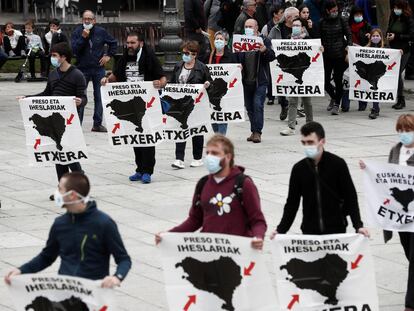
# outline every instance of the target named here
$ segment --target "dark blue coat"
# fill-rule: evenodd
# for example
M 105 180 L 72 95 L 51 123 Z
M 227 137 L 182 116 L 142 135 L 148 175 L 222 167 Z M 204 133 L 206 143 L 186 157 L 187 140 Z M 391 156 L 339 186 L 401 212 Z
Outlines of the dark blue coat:
M 114 257 L 117 267 L 115 275 L 121 280 L 125 278 L 131 266 L 131 260 L 124 246 L 116 224 L 108 215 L 98 210 L 94 201 L 88 203 L 88 207 L 86 211 L 80 214 L 75 214 L 67 213 L 55 219 L 54 223 L 51 228 L 46 245 L 40 254 L 27 263 L 20 267 L 21 273 L 36 273 L 46 268 L 52 264 L 58 256 L 61 258 L 61 263 L 58 273 L 63 275 L 76 276 L 94 280 L 102 279 L 109 275 L 109 271 L 110 255 Z

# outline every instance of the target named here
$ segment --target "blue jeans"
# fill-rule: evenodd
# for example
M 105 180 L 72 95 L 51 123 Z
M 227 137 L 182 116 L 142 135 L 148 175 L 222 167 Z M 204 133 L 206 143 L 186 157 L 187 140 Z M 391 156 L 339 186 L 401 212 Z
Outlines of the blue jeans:
M 94 126 L 99 126 L 102 124 L 103 114 L 103 110 L 100 91 L 101 84 L 101 80 L 105 75 L 105 70 L 102 66 L 101 68 L 85 69 L 79 69 L 83 72 L 86 82 L 87 87 L 90 81 L 92 81 L 94 92 L 94 113 L 93 118 L 94 122 Z
M 267 89 L 267 85 L 258 85 L 260 86 L 252 85 L 244 85 L 244 92 L 245 106 L 249 117 L 251 128 L 252 133 L 261 133 L 264 125 L 264 103 Z
M 224 136 L 226 135 L 228 124 L 226 123 L 219 124 L 217 123 L 212 123 L 212 126 L 213 130 L 216 134 L 220 134 Z
M 342 100 L 341 107 L 343 110 L 348 110 L 350 106 L 349 91 L 350 90 L 344 90 L 344 92 L 342 96 Z

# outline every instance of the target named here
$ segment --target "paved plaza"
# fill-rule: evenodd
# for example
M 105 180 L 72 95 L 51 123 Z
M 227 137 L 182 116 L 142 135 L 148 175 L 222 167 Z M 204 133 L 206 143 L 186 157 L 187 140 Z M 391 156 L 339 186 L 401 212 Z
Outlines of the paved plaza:
M 173 170 L 170 165 L 174 158 L 174 144 L 165 143 L 157 147 L 157 162 L 153 182 L 147 185 L 130 182 L 127 177 L 135 171 L 132 148 L 118 149 L 109 146 L 106 134 L 91 132 L 93 104 L 91 84 L 88 95 L 89 101 L 83 126 L 90 159 L 83 167 L 92 184 L 91 194 L 97 201 L 99 208 L 109 214 L 117 223 L 133 263 L 130 273 L 120 288 L 116 290 L 119 310 L 168 310 L 159 258 L 160 254 L 154 244 L 154 233 L 169 229 L 184 219 L 187 215 L 196 181 L 206 173 L 205 168 L 189 168 L 191 149 L 187 149 L 186 170 Z M 0 189 L 0 273 L 2 277 L 11 268 L 27 261 L 39 252 L 45 243 L 49 229 L 55 218 L 65 210 L 58 210 L 48 198 L 57 186 L 55 168 L 34 168 L 29 166 L 25 148 L 25 135 L 16 96 L 39 93 L 44 87 L 45 83 L 26 83 L 0 82 Z M 246 167 L 246 173 L 252 177 L 258 187 L 264 212 L 269 226 L 268 234 L 280 221 L 287 194 L 290 171 L 294 163 L 304 157 L 298 136 L 283 137 L 278 134 L 288 124 L 279 120 L 280 106 L 265 106 L 265 125 L 262 144 L 248 143 L 249 123 L 230 125 L 228 135 L 236 144 L 236 163 Z M 353 103 L 350 112 L 331 117 L 326 111 L 327 98 L 313 100 L 315 121 L 323 123 L 327 133 L 327 149 L 346 159 L 357 188 L 362 212 L 364 214 L 362 175 L 358 167 L 358 159 L 386 161 L 389 150 L 398 138 L 394 129 L 396 118 L 401 112 L 396 112 L 388 105 L 382 105 L 379 120 L 368 120 L 369 111 L 361 112 L 356 111 L 357 104 Z M 372 230 L 371 247 L 374 258 L 380 308 L 384 311 L 402 311 L 406 286 L 407 262 L 397 238 L 384 246 L 381 230 Z M 0 280 L 0 310 L 14 310 L 6 285 Z M 264 250 L 269 272 L 275 285 L 275 269 L 271 263 L 270 249 L 268 242 Z M 414 96 L 409 94 L 405 112 L 414 109 Z M 299 232 L 301 217 L 300 211 L 291 232 Z M 59 263 L 55 262 L 45 273 L 56 273 Z M 304 118 L 298 120 L 301 127 Z M 406 86 L 414 88 L 413 84 Z

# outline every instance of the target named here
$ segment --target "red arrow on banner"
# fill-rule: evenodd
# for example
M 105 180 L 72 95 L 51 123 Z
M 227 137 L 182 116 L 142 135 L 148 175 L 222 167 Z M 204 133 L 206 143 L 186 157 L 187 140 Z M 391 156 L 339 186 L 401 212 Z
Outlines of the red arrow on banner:
M 316 62 L 320 55 L 320 53 L 318 53 L 314 56 L 316 57 L 312 57 L 312 62 Z
M 202 91 L 197 98 L 196 97 L 195 103 L 199 103 L 200 102 L 202 97 L 203 97 L 204 93 Z
M 276 83 L 279 83 L 283 78 L 283 74 L 279 74 L 278 78 Z
M 229 89 L 234 87 L 235 83 L 238 81 L 237 78 L 233 78 L 235 79 L 233 81 L 229 83 L 229 88 L 228 86 Z
M 354 87 L 356 88 L 357 87 L 361 84 L 361 80 L 357 80 Z
M 250 265 L 246 268 L 244 268 L 244 274 L 245 276 L 249 276 L 251 275 L 251 271 L 252 271 L 255 265 L 255 262 L 250 262 Z
M 390 199 L 387 198 L 383 203 L 385 205 L 389 204 L 390 203 Z
M 115 123 L 113 129 L 112 130 L 112 134 L 115 134 L 118 129 L 120 129 L 120 123 Z
M 390 65 L 388 65 L 388 70 L 392 70 L 393 68 L 396 64 L 396 62 L 394 62 Z
M 41 139 L 36 139 L 35 142 L 34 149 L 37 150 L 37 148 L 41 143 Z
M 71 114 L 69 118 L 67 119 L 67 123 L 65 124 L 70 125 L 71 125 L 74 117 L 74 114 Z
M 352 270 L 358 268 L 358 265 L 361 260 L 362 260 L 363 256 L 364 255 L 359 254 L 356 260 L 354 261 L 356 262 L 351 262 L 351 268 Z
M 190 307 L 192 304 L 196 304 L 196 295 L 189 295 L 188 298 L 189 298 L 186 304 L 185 305 L 183 310 L 186 311 L 188 311 Z
M 292 299 L 288 305 L 287 307 L 290 311 L 292 309 L 295 303 L 299 303 L 299 295 L 295 294 L 296 295 L 292 295 Z
M 150 101 L 148 102 L 146 107 L 147 109 L 152 107 L 153 102 L 154 104 L 155 98 L 156 97 L 152 97 Z
M 106 311 L 108 307 L 106 305 L 102 307 L 99 311 Z
M 163 117 L 162 120 L 163 123 L 166 124 L 167 118 L 168 117 Z

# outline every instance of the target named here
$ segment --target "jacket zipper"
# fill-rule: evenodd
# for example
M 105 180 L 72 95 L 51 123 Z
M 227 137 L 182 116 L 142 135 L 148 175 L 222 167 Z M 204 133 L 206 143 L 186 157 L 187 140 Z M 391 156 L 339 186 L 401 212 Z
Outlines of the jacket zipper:
M 82 240 L 81 245 L 81 250 L 80 248 L 81 254 L 81 261 L 83 261 L 85 257 L 84 249 L 88 236 L 89 235 L 85 234 Z
M 324 233 L 325 229 L 323 218 L 322 205 L 320 187 L 319 180 L 318 176 L 316 176 L 316 195 L 319 218 L 319 228 L 321 233 Z M 315 165 L 315 171 L 316 175 L 318 175 L 319 174 L 317 165 Z

